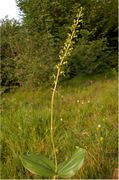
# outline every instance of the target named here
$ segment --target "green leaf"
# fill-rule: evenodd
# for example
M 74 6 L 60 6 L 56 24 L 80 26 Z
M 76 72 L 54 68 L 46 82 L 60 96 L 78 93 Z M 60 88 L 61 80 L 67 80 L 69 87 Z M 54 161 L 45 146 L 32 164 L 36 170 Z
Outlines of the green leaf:
M 53 162 L 49 160 L 49 159 L 42 155 L 38 155 L 30 154 L 28 155 L 23 155 L 21 158 L 22 163 L 24 167 L 32 173 L 35 174 L 46 177 L 50 176 L 54 176 L 55 174 L 54 166 Z
M 63 178 L 67 177 L 66 178 L 74 176 L 76 172 L 80 169 L 83 164 L 84 160 L 85 150 L 81 148 L 79 149 L 77 149 L 74 153 L 70 159 L 60 164 L 59 163 L 58 170 L 58 176 L 61 177 L 65 177 Z

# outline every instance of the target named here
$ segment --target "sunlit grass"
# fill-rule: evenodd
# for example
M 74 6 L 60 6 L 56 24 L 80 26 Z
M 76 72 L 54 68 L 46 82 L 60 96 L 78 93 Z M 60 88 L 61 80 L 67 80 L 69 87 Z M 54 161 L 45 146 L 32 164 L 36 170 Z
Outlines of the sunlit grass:
M 55 142 L 57 151 L 58 161 L 60 162 L 68 158 L 73 150 L 78 147 L 81 147 L 87 149 L 86 159 L 83 167 L 74 178 L 83 178 L 81 179 L 95 178 L 99 179 L 104 178 L 112 178 L 114 169 L 117 168 L 117 135 L 118 137 L 117 128 L 117 82 L 116 78 L 107 78 L 99 77 L 83 77 L 81 78 L 77 77 L 61 85 L 57 94 L 55 106 L 56 106 L 55 115 L 55 121 L 57 121 L 55 128 Z M 30 152 L 46 154 L 50 159 L 52 157 L 51 153 L 52 151 L 49 133 L 50 119 L 50 111 L 51 89 L 39 89 L 21 89 L 13 93 L 3 96 L 2 121 L 2 136 L 1 140 L 2 150 L 2 179 L 11 179 L 15 178 L 17 179 L 30 178 L 31 175 L 23 168 L 19 159 L 19 155 Z

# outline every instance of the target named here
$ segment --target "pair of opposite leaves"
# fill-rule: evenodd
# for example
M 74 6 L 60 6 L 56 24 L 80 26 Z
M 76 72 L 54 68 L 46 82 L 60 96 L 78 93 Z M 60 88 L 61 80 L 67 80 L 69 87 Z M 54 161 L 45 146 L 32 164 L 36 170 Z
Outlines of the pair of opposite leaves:
M 82 148 L 80 148 L 76 150 L 75 151 L 72 155 L 72 157 L 68 160 L 64 161 L 64 162 L 59 164 L 57 172 L 55 172 L 55 167 L 52 161 L 50 160 L 46 157 L 42 155 L 33 155 L 35 154 L 23 155 L 21 158 L 21 160 L 24 167 L 32 173 L 38 175 L 45 177 L 49 177 L 48 176 L 52 177 L 54 176 L 62 178 L 66 178 L 74 176 L 76 172 L 80 169 L 83 164 L 84 160 L 85 150 Z

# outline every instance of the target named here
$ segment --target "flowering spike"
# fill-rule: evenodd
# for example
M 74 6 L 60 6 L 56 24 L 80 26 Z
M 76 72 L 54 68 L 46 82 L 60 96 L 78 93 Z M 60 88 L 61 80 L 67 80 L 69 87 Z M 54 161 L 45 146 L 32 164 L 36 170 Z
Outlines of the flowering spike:
M 71 27 L 71 33 L 69 33 L 67 38 L 62 49 L 60 50 L 59 57 L 60 61 L 56 66 L 57 71 L 54 81 L 54 85 L 52 94 L 51 105 L 51 124 L 50 129 L 51 139 L 53 151 L 55 166 L 55 172 L 57 172 L 57 156 L 54 140 L 53 128 L 54 112 L 54 99 L 55 95 L 58 82 L 60 74 L 65 75 L 63 70 L 61 69 L 63 65 L 67 63 L 67 61 L 65 60 L 69 55 L 70 57 L 70 54 L 73 48 L 73 39 L 77 37 L 76 32 L 77 34 L 76 28 L 78 28 L 78 25 L 80 21 L 80 17 L 81 19 L 83 15 L 82 10 L 82 6 L 79 10 L 78 8 L 78 13 L 77 13 L 75 18 L 73 22 L 73 25 Z

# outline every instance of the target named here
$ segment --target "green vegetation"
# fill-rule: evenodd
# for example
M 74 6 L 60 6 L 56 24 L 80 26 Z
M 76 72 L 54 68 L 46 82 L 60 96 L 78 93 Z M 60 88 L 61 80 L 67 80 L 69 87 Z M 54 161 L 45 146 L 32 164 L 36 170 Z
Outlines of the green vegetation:
M 56 98 L 55 122 L 57 122 L 55 126 L 55 142 L 57 150 L 58 162 L 59 163 L 69 158 L 72 151 L 78 147 L 86 148 L 87 150 L 85 162 L 82 169 L 73 178 L 98 179 L 105 178 L 109 179 L 112 178 L 113 172 L 117 165 L 117 135 L 118 137 L 117 128 L 117 79 L 114 73 L 107 74 L 91 76 L 83 76 L 74 78 L 66 82 L 62 85 L 60 85 Z M 16 92 L 4 95 L 3 97 L 2 118 L 2 157 L 2 179 L 10 178 L 13 179 L 31 178 L 33 175 L 23 168 L 19 158 L 20 154 L 33 153 L 42 153 L 51 159 L 52 157 L 52 149 L 49 135 L 50 125 L 49 118 L 50 120 L 50 104 L 52 89 L 43 88 L 33 89 L 20 88 Z M 34 176 L 34 178 L 39 178 L 38 176 Z
M 49 160 L 47 157 L 40 154 L 38 155 L 34 154 L 22 155 L 20 158 L 22 163 L 24 167 L 32 173 L 37 175 L 45 177 L 49 177 L 53 179 L 54 180 L 57 178 L 69 178 L 75 175 L 79 170 L 82 166 L 84 162 L 85 149 L 81 148 L 73 152 L 71 158 L 58 164 L 58 162 L 55 144 L 55 138 L 56 134 L 54 134 L 55 124 L 56 123 L 57 125 L 57 122 L 54 123 L 55 115 L 54 117 L 55 95 L 57 90 L 57 86 L 59 82 L 59 77 L 66 72 L 63 71 L 65 65 L 67 64 L 67 57 L 69 57 L 73 48 L 73 44 L 75 43 L 73 39 L 77 37 L 77 31 L 76 29 L 81 25 L 78 23 L 82 21 L 83 11 L 82 13 L 83 9 L 81 6 L 81 8 L 77 10 L 77 13 L 73 21 L 73 23 L 70 29 L 71 29 L 71 34 L 68 34 L 68 37 L 65 42 L 63 47 L 60 52 L 59 55 L 60 62 L 56 65 L 56 70 L 57 68 L 56 76 L 54 73 L 53 76 L 54 79 L 53 84 L 54 85 L 53 87 L 51 99 L 51 103 L 50 114 L 51 114 L 50 119 L 50 133 L 52 149 L 53 158 L 52 156 L 53 161 Z
M 46 83 L 51 83 L 52 75 L 54 71 L 54 67 L 57 63 L 59 61 L 59 57 L 58 57 L 60 49 L 62 48 L 67 37 L 67 34 L 71 32 L 70 28 L 78 8 L 83 6 L 83 14 L 84 12 L 83 20 L 80 24 L 80 28 L 75 29 L 77 30 L 78 37 L 73 39 L 75 43 L 73 55 L 69 58 L 69 62 L 66 69 L 66 78 L 74 77 L 82 72 L 86 74 L 92 74 L 100 72 L 104 72 L 105 70 L 113 68 L 117 68 L 117 62 L 118 22 L 118 0 L 62 0 L 47 0 L 43 1 L 35 0 L 16 0 L 19 7 L 23 14 L 21 23 L 14 20 L 5 19 L 1 21 L 0 28 L 2 34 L 1 41 L 1 65 L 2 69 L 1 76 L 1 85 L 6 87 L 11 86 L 19 85 L 20 86 L 25 86 L 25 85 L 38 87 Z
M 76 150 L 79 156 L 80 150 L 77 148 L 86 149 L 86 154 L 85 161 L 82 167 L 73 178 L 97 179 L 112 178 L 115 168 L 117 168 L 117 102 L 117 59 L 118 13 L 118 0 L 46 0 L 42 1 L 36 0 L 16 0 L 17 5 L 22 13 L 22 21 L 18 23 L 15 19 L 10 20 L 6 18 L 0 21 L 1 41 L 1 86 L 2 102 L 1 115 L 2 119 L 1 128 L 1 159 L 2 165 L 1 167 L 2 179 L 11 179 L 44 178 L 44 174 L 41 178 L 31 173 L 24 168 L 20 160 L 21 156 L 28 154 L 27 158 L 38 158 L 37 154 L 43 154 L 48 158 L 53 161 L 54 154 L 59 162 L 55 162 L 55 173 L 56 175 L 57 163 L 67 162 L 71 157 L 72 161 L 82 158 L 76 158 L 76 152 L 72 157 L 72 151 Z M 51 113 L 51 101 L 53 82 L 56 87 L 59 82 L 59 89 L 55 89 L 56 95 L 55 94 L 54 112 L 52 120 L 54 128 L 50 123 Z M 62 168 L 62 164 L 58 170 L 61 177 L 74 174 L 80 165 L 79 163 L 76 167 L 72 167 L 72 172 Z M 75 17 L 78 8 L 83 8 L 83 18 Z M 52 164 L 49 160 L 48 166 L 50 166 L 49 174 L 53 177 Z M 53 127 L 54 139 L 50 138 L 51 127 Z M 41 166 L 44 161 L 44 156 L 40 155 Z M 27 156 L 23 156 L 22 162 L 26 164 L 25 157 Z M 71 48 L 67 45 L 69 40 L 71 40 Z M 71 35 L 75 28 L 76 34 Z M 53 141 L 56 147 L 52 149 Z M 36 154 L 35 156 L 29 156 L 29 154 Z M 39 172 L 42 169 L 34 169 Z M 64 76 L 57 79 L 61 74 Z M 58 75 L 55 74 L 58 69 Z M 74 20 L 73 27 L 71 25 Z M 69 51 L 65 50 L 69 48 Z

